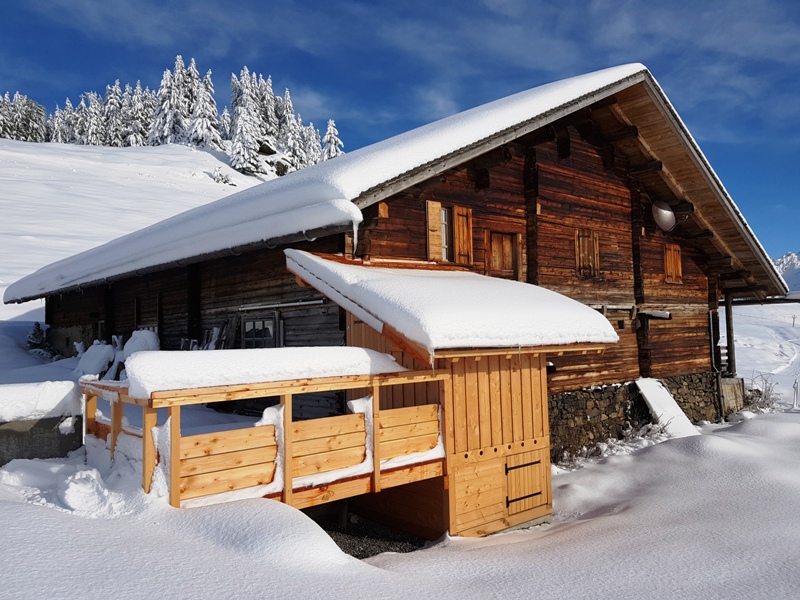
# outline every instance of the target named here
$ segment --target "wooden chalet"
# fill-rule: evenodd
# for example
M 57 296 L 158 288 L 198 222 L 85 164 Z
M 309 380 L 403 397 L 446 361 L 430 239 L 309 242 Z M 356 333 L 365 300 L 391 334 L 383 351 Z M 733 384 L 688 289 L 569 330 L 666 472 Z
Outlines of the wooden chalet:
M 8 287 L 6 303 L 45 297 L 50 343 L 68 353 L 73 341 L 124 335 L 142 327 L 157 330 L 163 350 L 177 350 L 215 338 L 215 347 L 232 348 L 319 345 L 362 345 L 392 352 L 413 371 L 429 367 L 390 333 L 376 337 L 349 312 L 312 287 L 300 287 L 286 267 L 282 250 L 288 246 L 318 253 L 340 254 L 373 265 L 446 267 L 534 284 L 586 304 L 607 319 L 620 339 L 603 353 L 548 353 L 550 452 L 554 458 L 618 435 L 633 416 L 637 398 L 628 383 L 642 376 L 662 379 L 692 420 L 717 419 L 727 410 L 719 392 L 736 372 L 731 310 L 727 310 L 728 348 L 720 350 L 718 308 L 737 299 L 784 295 L 787 287 L 659 85 L 644 66 L 633 63 L 545 85 L 467 111 L 242 192 L 44 268 Z M 452 378 L 491 375 L 502 361 L 518 360 L 501 354 L 474 361 L 436 354 L 436 361 L 450 361 Z M 335 413 L 340 405 L 329 396 L 296 399 L 294 414 L 299 419 Z M 478 423 L 463 447 L 453 443 L 470 460 L 473 451 L 493 447 L 497 440 Z M 495 310 L 496 299 L 488 296 L 463 327 L 470 328 Z M 531 359 L 539 374 L 542 358 Z M 404 396 L 403 407 L 416 402 Z

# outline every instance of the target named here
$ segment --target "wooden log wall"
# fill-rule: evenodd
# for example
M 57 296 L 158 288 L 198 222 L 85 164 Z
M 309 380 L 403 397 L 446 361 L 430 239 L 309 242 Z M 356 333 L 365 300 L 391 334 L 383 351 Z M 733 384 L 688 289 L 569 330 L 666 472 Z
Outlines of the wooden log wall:
M 420 192 L 403 192 L 387 200 L 388 217 L 381 217 L 375 209 L 367 213 L 364 227 L 359 231 L 360 241 L 357 253 L 363 257 L 371 257 L 428 259 L 426 201 L 435 201 L 444 205 L 472 208 L 472 239 L 473 255 L 470 265 L 477 273 L 486 273 L 491 263 L 487 256 L 487 249 L 492 233 L 518 235 L 518 244 L 523 248 L 526 220 L 522 170 L 524 158 L 512 158 L 489 169 L 489 186 L 479 190 L 467 169 L 449 171 Z M 524 278 L 527 262 L 524 252 L 519 252 L 518 261 L 519 278 Z
M 586 143 L 570 128 L 570 156 L 559 159 L 556 141 L 536 146 L 537 197 L 534 205 L 536 240 L 528 240 L 529 252 L 536 253 L 535 264 L 539 266 L 534 279 L 538 284 L 598 308 L 611 322 L 620 338 L 618 343 L 610 347 L 600 356 L 569 355 L 549 357 L 557 371 L 549 376 L 549 391 L 553 393 L 601 384 L 631 380 L 638 376 L 638 354 L 634 315 L 633 243 L 631 229 L 631 193 L 626 181 L 609 168 L 600 150 Z M 587 229 L 597 233 L 599 256 L 599 272 L 597 277 L 579 277 L 576 268 L 576 230 Z
M 643 311 L 663 311 L 671 313 L 671 320 L 648 319 L 646 325 L 640 318 L 640 349 L 642 374 L 646 376 L 661 377 L 704 372 L 711 370 L 711 337 L 709 319 L 709 290 L 708 277 L 699 266 L 702 256 L 689 243 L 659 231 L 650 231 L 640 241 L 642 261 L 644 302 L 639 309 Z M 665 276 L 665 247 L 667 243 L 680 245 L 681 251 L 682 283 L 667 283 Z

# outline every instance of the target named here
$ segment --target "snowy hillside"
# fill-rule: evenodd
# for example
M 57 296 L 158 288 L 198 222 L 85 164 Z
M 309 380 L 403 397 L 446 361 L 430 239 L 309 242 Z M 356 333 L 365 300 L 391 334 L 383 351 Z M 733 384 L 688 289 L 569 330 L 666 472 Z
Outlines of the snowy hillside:
M 775 265 L 784 278 L 791 291 L 800 291 L 800 254 L 792 252 L 788 252 L 780 258 L 774 260 Z
M 9 284 L 45 265 L 95 246 L 173 215 L 260 183 L 260 178 L 246 176 L 230 168 L 226 154 L 180 145 L 132 148 L 95 147 L 48 143 L 31 143 L 0 139 L 0 247 L 3 251 L 0 267 L 0 298 Z M 0 305 L 0 320 L 7 320 L 37 309 L 36 314 L 24 316 L 28 320 L 43 320 L 43 302 L 33 302 L 20 305 Z M 217 183 L 211 177 L 218 167 L 236 186 Z

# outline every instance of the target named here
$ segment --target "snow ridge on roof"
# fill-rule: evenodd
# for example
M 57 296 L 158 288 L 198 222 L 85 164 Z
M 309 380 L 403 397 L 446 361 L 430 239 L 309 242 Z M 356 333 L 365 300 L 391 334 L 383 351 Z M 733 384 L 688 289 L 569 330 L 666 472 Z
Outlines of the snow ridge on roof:
M 314 229 L 362 222 L 361 212 L 350 203 L 367 191 L 410 171 L 521 124 L 554 111 L 623 81 L 648 73 L 643 65 L 636 63 L 611 68 L 550 83 L 468 110 L 257 186 L 181 214 L 88 251 L 49 265 L 9 286 L 4 296 L 4 302 L 19 302 L 157 266 Z
M 506 348 L 563 345 L 579 343 L 615 343 L 619 338 L 610 323 L 604 316 L 587 306 L 553 291 L 526 283 L 489 277 L 470 272 L 369 267 L 334 262 L 303 251 L 286 249 L 287 267 L 293 272 L 379 332 L 385 323 L 431 353 L 440 349 L 471 348 Z

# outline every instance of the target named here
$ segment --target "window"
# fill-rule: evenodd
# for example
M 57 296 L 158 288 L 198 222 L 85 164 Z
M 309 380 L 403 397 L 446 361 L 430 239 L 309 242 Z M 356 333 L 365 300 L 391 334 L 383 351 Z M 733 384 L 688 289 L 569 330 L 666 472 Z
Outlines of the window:
M 262 317 L 254 318 L 245 318 L 242 322 L 242 348 L 270 348 L 280 346 L 280 337 L 278 334 L 278 329 L 279 321 L 276 312 L 274 314 Z
M 448 207 L 441 207 L 441 256 L 444 261 L 453 261 L 452 232 L 453 225 L 452 216 L 452 208 Z
M 680 246 L 667 243 L 669 244 L 665 244 L 665 283 L 671 283 L 678 284 L 682 283 L 682 273 L 681 250 Z
M 439 201 L 427 201 L 427 227 L 428 259 L 436 261 L 447 261 L 459 264 L 472 264 L 472 212 L 470 208 L 457 205 L 443 206 Z
M 576 272 L 579 277 L 595 278 L 600 276 L 599 255 L 599 238 L 597 232 L 590 229 L 576 229 L 575 237 L 576 259 Z

